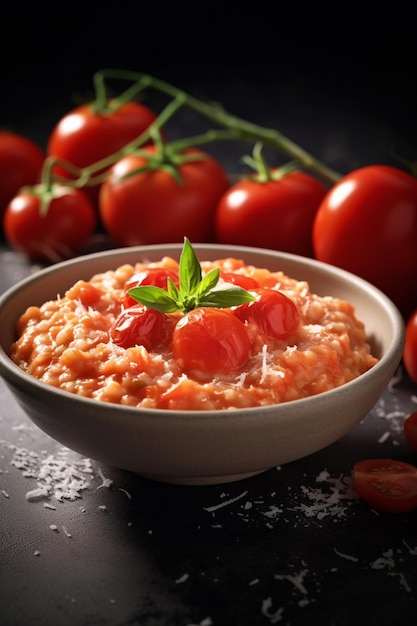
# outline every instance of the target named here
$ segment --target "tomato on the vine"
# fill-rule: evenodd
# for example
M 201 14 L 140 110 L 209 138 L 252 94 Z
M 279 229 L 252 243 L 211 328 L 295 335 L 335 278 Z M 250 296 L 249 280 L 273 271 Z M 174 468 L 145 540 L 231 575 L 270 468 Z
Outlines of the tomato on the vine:
M 228 310 L 213 308 L 202 307 L 191 310 L 178 321 L 173 334 L 173 354 L 184 371 L 202 380 L 210 379 L 217 374 L 233 372 L 243 365 L 248 360 L 250 345 L 249 335 L 243 323 Z
M 409 317 L 406 324 L 406 336 L 403 354 L 403 362 L 406 370 L 411 379 L 417 384 L 417 307 Z
M 121 150 L 125 145 L 139 137 L 156 119 L 157 115 L 153 110 L 142 104 L 130 101 L 114 109 L 110 100 L 105 111 L 97 111 L 93 103 L 85 104 L 75 108 L 62 117 L 54 127 L 49 137 L 47 147 L 47 154 L 63 160 L 83 169 Z M 93 200 L 97 201 L 100 186 L 83 187 Z M 61 176 L 68 178 L 74 177 L 66 168 L 56 166 L 55 171 Z
M 240 245 L 247 245 L 278 250 L 305 256 L 313 256 L 311 233 L 315 215 L 319 205 L 327 191 L 326 187 L 310 174 L 299 171 L 292 171 L 275 180 L 257 181 L 255 177 L 243 179 L 231 186 L 221 198 L 216 210 L 215 223 L 216 239 L 221 243 Z
M 403 424 L 403 428 L 405 437 L 408 443 L 413 450 L 417 452 L 417 411 L 410 414 L 405 420 Z
M 406 319 L 417 305 L 417 179 L 399 169 L 383 165 L 372 165 L 353 171 L 341 179 L 328 193 L 320 205 L 313 226 L 313 246 L 316 259 L 341 267 L 371 282 L 390 297 Z
M 52 261 L 61 260 L 72 256 L 81 249 L 95 231 L 97 219 L 95 210 L 89 198 L 80 190 L 56 184 L 48 192 L 48 200 L 44 211 L 42 207 L 43 194 L 46 193 L 42 185 L 22 189 L 7 206 L 4 216 L 4 233 L 7 241 L 11 247 L 24 253 L 33 260 Z
M 357 462 L 354 466 L 352 476 L 353 485 L 360 497 L 377 510 L 386 512 L 399 513 L 407 512 L 417 508 L 417 467 L 401 461 L 385 458 L 368 459 Z
M 177 165 L 177 172 L 182 180 L 178 181 L 164 164 L 146 169 L 150 160 L 156 157 L 159 148 L 150 145 L 146 150 L 150 158 L 133 154 L 123 158 L 113 166 L 109 178 L 102 184 L 99 199 L 99 211 L 104 228 L 115 243 L 122 246 L 176 242 L 182 242 L 185 235 L 195 242 L 207 242 L 213 240 L 213 225 L 215 208 L 221 196 L 229 186 L 228 176 L 219 162 L 210 155 L 196 148 L 190 148 L 182 152 L 179 157 L 189 159 Z
M 239 306 L 234 310 L 234 314 L 243 322 L 247 321 L 255 324 L 260 332 L 268 337 L 279 339 L 288 339 L 297 329 L 299 322 L 299 314 L 296 305 L 288 296 L 281 292 L 271 289 L 263 288 L 254 292 L 255 298 L 252 302 L 246 303 Z
M 33 185 L 39 182 L 44 161 L 44 153 L 40 146 L 30 139 L 22 135 L 13 132 L 5 131 L 0 131 L 0 217 L 2 217 L 8 204 L 23 186 L 29 185 Z

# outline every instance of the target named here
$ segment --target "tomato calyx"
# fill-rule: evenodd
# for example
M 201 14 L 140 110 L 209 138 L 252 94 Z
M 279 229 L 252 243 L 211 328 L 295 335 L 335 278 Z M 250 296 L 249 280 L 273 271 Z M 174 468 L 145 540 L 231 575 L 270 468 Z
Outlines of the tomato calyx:
M 202 269 L 194 250 L 189 240 L 185 237 L 179 264 L 179 287 L 176 286 L 172 279 L 168 277 L 166 290 L 154 285 L 141 285 L 128 290 L 128 295 L 138 302 L 150 308 L 166 313 L 181 311 L 185 313 L 195 308 L 202 307 L 228 308 L 252 301 L 254 297 L 251 293 L 235 284 L 219 283 L 220 269 L 216 268 L 207 273 L 203 278 Z
M 23 187 L 20 191 L 21 194 L 26 195 L 31 195 L 39 199 L 39 214 L 44 218 L 47 214 L 49 209 L 50 203 L 54 200 L 72 193 L 74 193 L 72 187 L 58 182 L 54 183 L 44 183 L 42 182 L 36 185 Z
M 271 168 L 262 154 L 263 145 L 261 142 L 257 142 L 253 149 L 252 156 L 246 155 L 242 157 L 242 161 L 255 171 L 251 176 L 251 180 L 263 184 L 269 182 L 282 180 L 287 175 L 292 172 L 299 171 L 299 167 L 295 161 L 292 161 L 278 168 Z
M 204 152 L 200 151 L 196 152 L 189 152 L 184 148 L 179 149 L 174 143 L 171 144 L 163 142 L 158 132 L 151 132 L 154 139 L 154 145 L 146 147 L 142 149 L 139 148 L 131 151 L 129 156 L 140 156 L 147 161 L 139 167 L 133 169 L 121 176 L 119 180 L 123 181 L 143 173 L 159 170 L 164 171 L 174 179 L 178 185 L 183 185 L 184 182 L 179 170 L 180 166 L 184 164 L 203 160 L 207 157 Z

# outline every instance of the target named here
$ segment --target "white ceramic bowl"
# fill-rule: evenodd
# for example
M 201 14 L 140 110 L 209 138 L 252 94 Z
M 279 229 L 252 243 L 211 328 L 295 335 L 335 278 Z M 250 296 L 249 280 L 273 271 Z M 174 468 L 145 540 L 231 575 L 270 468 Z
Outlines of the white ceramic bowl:
M 201 261 L 230 256 L 241 258 L 247 263 L 275 271 L 281 270 L 293 278 L 308 281 L 312 292 L 343 298 L 355 305 L 357 315 L 365 324 L 374 354 L 380 358 L 378 364 L 357 379 L 331 391 L 309 398 L 267 407 L 228 411 L 169 411 L 136 409 L 84 398 L 47 385 L 22 371 L 8 356 L 9 347 L 15 337 L 15 325 L 18 318 L 29 305 L 38 305 L 64 291 L 80 279 L 88 280 L 93 274 L 137 261 L 157 261 L 167 254 L 178 259 L 182 246 L 175 244 L 118 249 L 82 256 L 41 270 L 8 290 L 0 299 L 0 372 L 20 405 L 39 428 L 64 445 L 97 461 L 157 480 L 181 484 L 213 484 L 241 479 L 311 454 L 338 440 L 366 416 L 379 399 L 400 362 L 404 343 L 404 324 L 398 310 L 386 296 L 367 282 L 343 270 L 302 257 L 254 248 L 207 244 L 193 245 Z

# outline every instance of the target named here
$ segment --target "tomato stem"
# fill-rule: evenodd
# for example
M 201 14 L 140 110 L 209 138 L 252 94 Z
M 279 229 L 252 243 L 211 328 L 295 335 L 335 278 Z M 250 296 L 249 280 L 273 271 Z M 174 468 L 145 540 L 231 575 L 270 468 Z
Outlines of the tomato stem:
M 139 80 L 134 77 L 130 77 L 129 72 L 108 69 L 97 72 L 93 75 L 93 82 L 95 93 L 95 100 L 92 106 L 95 112 L 99 115 L 115 111 L 126 103 L 130 101 L 142 91 L 149 87 L 149 77 L 145 76 Z M 109 100 L 108 91 L 106 87 L 106 78 L 115 78 L 125 80 L 133 80 L 134 84 L 132 85 L 116 97 Z
M 234 131 L 237 139 L 242 139 L 255 142 L 262 141 L 263 144 L 279 150 L 287 155 L 308 169 L 323 177 L 332 183 L 336 182 L 341 179 L 341 174 L 331 169 L 281 133 L 275 129 L 265 128 L 242 119 L 227 112 L 218 106 L 214 106 L 199 100 L 179 89 L 163 81 L 153 77 L 137 73 L 136 81 L 143 81 L 147 79 L 149 86 L 154 88 L 176 99 L 181 95 L 186 105 L 206 117 Z M 132 78 L 136 73 L 131 73 Z
M 172 85 L 147 74 L 110 69 L 104 69 L 94 74 L 93 79 L 96 97 L 93 105 L 96 112 L 104 114 L 115 110 L 147 88 L 153 88 L 172 98 L 153 123 L 138 137 L 113 154 L 82 169 L 75 170 L 73 165 L 66 163 L 61 165 L 78 177 L 75 181 L 65 181 L 71 186 L 81 187 L 101 184 L 107 177 L 106 170 L 123 157 L 135 152 L 141 153 L 140 148 L 152 139 L 169 156 L 168 165 L 172 166 L 176 163 L 174 156 L 178 157 L 186 148 L 212 142 L 224 140 L 242 140 L 279 150 L 303 167 L 315 173 L 331 183 L 337 182 L 342 176 L 317 159 L 277 130 L 270 128 L 265 128 L 247 121 L 229 113 L 219 106 L 203 102 Z M 225 128 L 213 130 L 196 136 L 171 142 L 168 147 L 163 145 L 160 133 L 161 129 L 182 106 L 186 106 Z M 110 78 L 123 79 L 134 83 L 117 97 L 109 101 L 105 80 Z M 262 165 L 259 151 L 257 168 L 261 167 L 262 175 L 268 175 L 266 162 Z
M 103 86 L 106 77 L 129 80 L 135 83 L 116 100 L 120 102 L 124 102 L 146 88 L 151 87 L 173 98 L 175 102 L 183 104 L 212 120 L 227 128 L 233 133 L 229 138 L 251 141 L 255 143 L 260 141 L 265 145 L 283 152 L 301 165 L 332 183 L 337 182 L 342 176 L 275 129 L 262 127 L 231 114 L 219 106 L 206 103 L 188 94 L 182 90 L 164 81 L 147 74 L 135 72 L 110 69 L 105 69 L 95 74 L 96 90 L 102 95 Z M 158 122 L 160 128 L 163 124 Z

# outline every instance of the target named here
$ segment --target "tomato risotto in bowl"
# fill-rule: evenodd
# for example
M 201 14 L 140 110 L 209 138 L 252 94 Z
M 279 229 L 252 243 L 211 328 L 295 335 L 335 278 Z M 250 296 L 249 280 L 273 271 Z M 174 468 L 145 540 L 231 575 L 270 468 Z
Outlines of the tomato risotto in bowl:
M 370 284 L 342 270 L 303 257 L 247 247 L 189 243 L 126 248 L 82 256 L 41 270 L 8 290 L 0 300 L 1 374 L 20 404 L 36 425 L 62 444 L 96 460 L 158 480 L 183 484 L 221 483 L 250 476 L 317 451 L 339 439 L 367 415 L 382 394 L 401 359 L 405 330 L 400 314 L 390 300 Z

